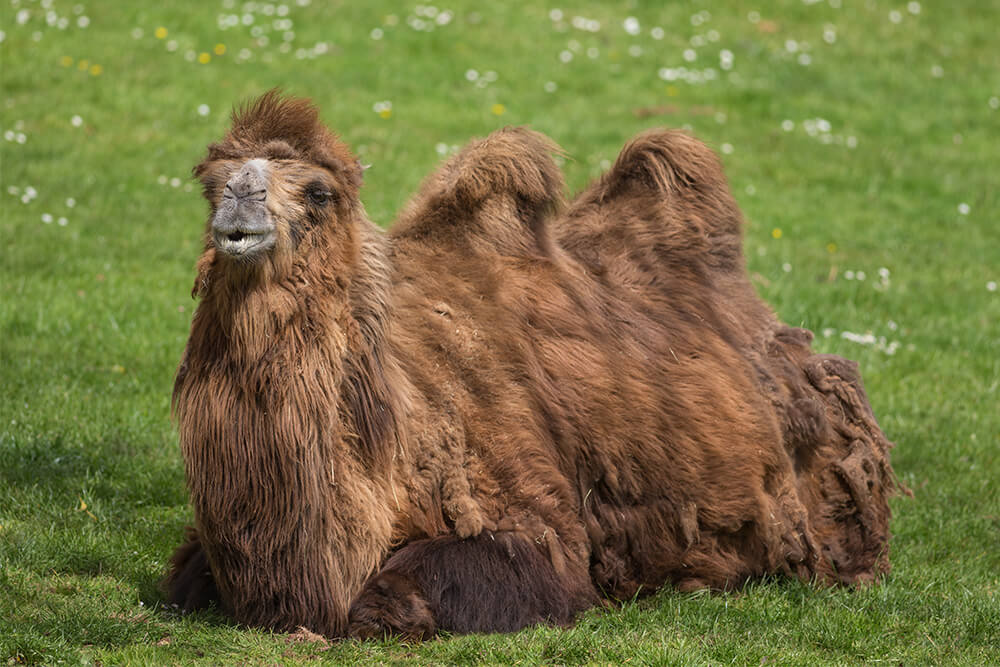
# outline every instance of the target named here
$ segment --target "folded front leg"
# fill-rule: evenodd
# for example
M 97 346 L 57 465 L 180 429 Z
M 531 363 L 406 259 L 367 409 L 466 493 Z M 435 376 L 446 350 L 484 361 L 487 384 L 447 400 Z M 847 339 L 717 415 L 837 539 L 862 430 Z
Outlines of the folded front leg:
M 197 531 L 189 527 L 186 532 L 186 541 L 176 549 L 170 560 L 170 569 L 163 585 L 168 596 L 168 602 L 185 612 L 206 608 L 212 604 L 219 602 L 219 593 Z
M 578 612 L 592 605 L 596 596 L 589 585 L 575 586 L 556 573 L 551 563 L 528 537 L 515 532 L 486 532 L 464 540 L 450 535 L 408 543 L 388 560 L 381 571 L 369 580 L 351 607 L 349 635 L 362 638 L 397 635 L 413 639 L 425 638 L 440 630 L 459 633 L 480 632 L 509 632 L 540 623 L 568 625 Z

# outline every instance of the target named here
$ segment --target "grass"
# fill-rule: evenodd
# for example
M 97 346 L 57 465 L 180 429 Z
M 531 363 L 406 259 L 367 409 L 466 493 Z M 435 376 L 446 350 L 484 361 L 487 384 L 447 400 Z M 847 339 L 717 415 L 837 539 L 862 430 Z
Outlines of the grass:
M 996 148 L 1000 140 L 1000 51 L 994 42 L 1000 2 L 774 1 L 537 4 L 452 0 L 432 18 L 426 7 L 385 2 L 236 2 L 134 3 L 88 0 L 1 0 L 0 209 L 0 660 L 12 663 L 175 664 L 353 662 L 477 663 L 995 664 L 1000 643 L 1000 399 L 1000 190 L 996 186 Z M 317 644 L 234 626 L 212 612 L 179 617 L 163 609 L 156 585 L 190 515 L 169 404 L 172 379 L 195 305 L 188 296 L 206 210 L 189 175 L 207 143 L 222 135 L 231 105 L 274 86 L 314 98 L 327 119 L 371 166 L 362 195 L 371 217 L 385 225 L 451 147 L 507 124 L 529 124 L 566 148 L 566 180 L 575 191 L 604 169 L 630 135 L 653 125 L 686 126 L 719 150 L 747 220 L 746 253 L 758 289 L 785 321 L 817 331 L 816 348 L 859 360 L 876 414 L 896 447 L 893 464 L 916 497 L 893 500 L 892 573 L 881 585 L 862 591 L 816 589 L 794 581 L 765 581 L 730 595 L 685 595 L 670 591 L 583 616 L 573 629 L 534 628 L 511 636 L 446 637 L 414 646 L 391 642 Z M 221 29 L 218 17 L 233 14 L 241 24 Z

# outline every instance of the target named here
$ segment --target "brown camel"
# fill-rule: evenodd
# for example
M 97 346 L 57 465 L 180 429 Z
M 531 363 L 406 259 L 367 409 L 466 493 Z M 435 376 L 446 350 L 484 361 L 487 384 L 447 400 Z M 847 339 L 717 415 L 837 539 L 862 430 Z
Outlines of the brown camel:
M 169 599 L 187 610 L 215 602 L 239 622 L 282 630 L 304 626 L 332 637 L 515 630 L 539 622 L 566 624 L 587 607 L 672 585 L 684 590 L 736 588 L 749 578 L 777 572 L 823 583 L 868 582 L 888 571 L 889 496 L 898 487 L 889 463 L 889 443 L 873 417 L 854 362 L 810 351 L 811 333 L 781 324 L 749 283 L 741 249 L 742 220 L 715 155 L 698 141 L 678 131 L 648 131 L 627 144 L 611 170 L 567 205 L 551 141 L 526 129 L 505 129 L 470 144 L 431 175 L 387 234 L 369 221 L 358 197 L 363 171 L 349 149 L 322 125 L 311 103 L 269 93 L 234 114 L 232 128 L 196 168 L 211 210 L 193 292 L 200 300 L 172 398 L 197 525 L 171 560 Z

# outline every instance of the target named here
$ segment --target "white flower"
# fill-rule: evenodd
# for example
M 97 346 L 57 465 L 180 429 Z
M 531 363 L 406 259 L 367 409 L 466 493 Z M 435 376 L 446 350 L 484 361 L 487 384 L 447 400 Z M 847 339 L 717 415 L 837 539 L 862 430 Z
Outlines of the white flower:
M 637 35 L 641 32 L 641 28 L 638 19 L 632 16 L 628 16 L 624 21 L 623 26 L 626 32 L 630 35 Z
M 732 52 L 728 49 L 724 49 L 719 52 L 720 63 L 720 67 L 724 70 L 729 70 L 732 68 L 734 60 L 734 56 Z
M 846 340 L 860 344 L 867 345 L 874 345 L 877 341 L 876 337 L 871 333 L 859 334 L 848 331 L 843 331 L 840 336 Z
M 962 202 L 958 206 L 958 212 L 962 215 L 969 215 L 971 208 L 967 203 Z
M 209 105 L 205 104 L 200 104 L 197 108 L 197 113 L 201 116 L 205 116 L 209 115 L 210 111 Z

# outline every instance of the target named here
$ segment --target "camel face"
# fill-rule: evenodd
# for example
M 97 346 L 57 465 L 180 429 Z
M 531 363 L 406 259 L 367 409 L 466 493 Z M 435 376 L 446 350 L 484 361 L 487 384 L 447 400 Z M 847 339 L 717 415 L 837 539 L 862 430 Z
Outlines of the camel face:
M 211 242 L 219 254 L 242 263 L 254 262 L 277 250 L 298 251 L 301 242 L 312 229 L 328 224 L 336 217 L 335 205 L 340 199 L 335 176 L 321 166 L 293 159 L 253 157 L 245 160 L 221 160 L 209 166 L 205 180 L 208 186 L 206 194 L 214 208 L 209 230 Z

